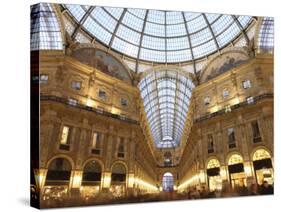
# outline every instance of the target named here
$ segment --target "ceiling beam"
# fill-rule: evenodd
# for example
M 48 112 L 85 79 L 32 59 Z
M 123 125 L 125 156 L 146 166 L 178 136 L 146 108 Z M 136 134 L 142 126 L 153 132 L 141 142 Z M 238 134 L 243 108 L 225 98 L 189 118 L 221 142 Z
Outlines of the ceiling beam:
M 219 51 L 220 47 L 219 49 L 219 45 L 215 35 L 213 31 L 210 23 L 207 18 L 206 14 L 202 13 L 204 19 L 207 25 L 212 36 L 218 51 Z
M 196 67 L 194 57 L 192 46 L 191 40 L 187 24 L 187 21 L 185 17 L 184 12 L 182 12 L 182 14 L 184 22 L 185 28 L 187 35 L 189 43 L 189 44 L 191 55 L 193 66 L 193 70 L 194 74 L 196 77 L 196 78 L 198 81 L 199 83 L 198 77 L 197 79 Z
M 158 93 L 159 95 L 158 86 L 158 81 L 156 77 L 156 71 L 154 71 L 154 75 L 156 88 L 155 87 L 156 91 L 157 98 L 158 110 L 158 114 L 160 118 L 160 124 L 158 123 L 160 126 L 162 119 L 160 115 L 160 107 L 159 98 Z M 161 130 L 161 137 L 163 140 L 163 133 L 161 128 L 160 132 Z M 153 85 L 152 83 L 151 87 Z
M 167 65 L 167 13 L 168 12 L 164 11 L 164 18 L 165 16 L 164 20 L 165 26 L 164 24 L 165 28 L 164 26 L 165 32 L 165 62 Z
M 245 30 L 240 22 L 235 15 L 233 15 L 231 16 L 241 31 L 246 41 L 247 46 L 248 45 L 250 41 L 250 40 Z
M 136 62 L 136 73 L 138 73 L 139 69 L 139 60 L 141 48 L 142 45 L 144 32 L 146 24 L 148 14 L 149 10 L 146 10 L 146 11 L 143 23 L 141 34 L 139 45 L 137 57 Z
M 95 6 L 91 6 L 86 12 L 83 16 L 79 22 L 77 26 L 73 32 L 71 36 L 72 40 L 74 40 L 77 34 L 82 27 L 86 20 L 90 15 L 93 10 L 94 10 Z
M 110 49 L 112 45 L 118 29 L 126 13 L 127 9 L 125 8 L 122 13 L 118 21 L 112 34 L 111 39 L 108 45 L 109 49 Z

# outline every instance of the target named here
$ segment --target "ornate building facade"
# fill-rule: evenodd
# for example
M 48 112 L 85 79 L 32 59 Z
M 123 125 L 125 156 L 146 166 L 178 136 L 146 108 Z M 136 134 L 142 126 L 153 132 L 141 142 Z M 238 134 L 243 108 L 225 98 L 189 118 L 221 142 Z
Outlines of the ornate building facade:
M 149 201 L 157 200 L 180 199 L 192 188 L 214 191 L 224 191 L 241 187 L 247 187 L 267 181 L 272 186 L 274 182 L 274 150 L 273 137 L 274 103 L 273 46 L 265 45 L 270 36 L 264 37 L 272 20 L 259 17 L 250 17 L 246 25 L 242 24 L 244 19 L 237 16 L 233 17 L 233 24 L 238 24 L 240 31 L 236 36 L 228 41 L 228 45 L 198 59 L 192 54 L 193 60 L 182 62 L 167 62 L 151 62 L 138 55 L 136 60 L 114 50 L 114 38 L 106 46 L 99 37 L 84 26 L 87 22 L 87 16 L 97 20 L 102 14 L 92 12 L 98 8 L 68 5 L 40 4 L 31 8 L 31 17 L 34 22 L 31 38 L 36 35 L 36 21 L 43 22 L 37 14 L 49 13 L 46 26 L 50 23 L 56 22 L 58 38 L 42 47 L 31 43 L 31 64 L 32 78 L 38 73 L 39 90 L 33 93 L 40 95 L 40 113 L 39 156 L 38 161 L 32 161 L 35 167 L 31 175 L 39 193 L 42 207 L 62 206 L 54 204 L 54 199 L 63 199 L 64 205 L 94 204 L 131 201 L 136 202 L 147 195 Z M 208 27 L 212 27 L 210 14 L 200 14 Z M 114 9 L 99 8 L 108 15 L 116 17 Z M 216 45 L 221 48 L 218 36 L 211 29 Z M 125 9 L 120 15 L 119 20 L 124 18 L 131 13 Z M 166 197 L 168 192 L 177 193 L 179 197 Z M 187 15 L 183 13 L 183 20 L 187 21 Z M 192 44 L 192 32 L 190 32 L 189 40 Z M 196 46 L 190 51 L 196 54 Z M 146 10 L 145 21 L 150 11 Z M 121 25 L 118 21 L 115 31 Z

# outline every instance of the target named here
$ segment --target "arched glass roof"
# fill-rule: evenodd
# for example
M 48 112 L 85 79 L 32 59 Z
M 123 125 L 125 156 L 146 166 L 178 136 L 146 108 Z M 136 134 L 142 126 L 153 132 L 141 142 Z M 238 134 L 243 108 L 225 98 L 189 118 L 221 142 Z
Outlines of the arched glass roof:
M 38 3 L 40 4 L 33 5 L 31 6 L 30 31 L 30 49 L 33 50 L 47 50 L 45 49 L 61 50 L 63 49 L 63 45 L 60 27 L 55 13 L 52 7 L 52 4 L 46 3 Z
M 245 30 L 251 21 L 252 16 L 241 16 L 200 13 L 172 11 L 137 9 L 116 8 L 108 7 L 94 7 L 75 5 L 63 5 L 77 24 L 77 28 L 73 32 L 72 37 L 75 37 L 78 32 L 78 28 L 83 30 L 110 48 L 115 50 L 127 56 L 140 60 L 161 63 L 174 63 L 190 61 L 205 57 L 217 51 L 227 45 L 242 33 L 246 36 Z
M 161 70 L 153 71 L 145 76 L 140 82 L 138 86 L 141 92 L 141 96 L 143 100 L 144 108 L 156 148 L 171 148 L 179 145 L 182 135 L 189 106 L 189 101 L 191 97 L 194 85 L 190 79 L 178 71 L 171 69 L 163 69 Z
M 274 18 L 270 17 L 265 17 L 262 22 L 259 34 L 258 41 L 258 47 L 263 51 L 273 51 L 274 47 Z

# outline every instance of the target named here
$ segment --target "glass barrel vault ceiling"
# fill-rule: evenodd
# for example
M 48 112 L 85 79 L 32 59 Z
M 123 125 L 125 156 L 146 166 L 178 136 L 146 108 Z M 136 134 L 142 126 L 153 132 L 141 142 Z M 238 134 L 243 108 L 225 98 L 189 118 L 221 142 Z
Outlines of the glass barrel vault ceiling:
M 217 51 L 230 43 L 246 29 L 251 21 L 252 16 L 241 16 L 200 13 L 172 11 L 149 10 L 143 9 L 134 9 L 103 7 L 98 7 L 74 5 L 63 5 L 77 23 L 77 28 L 81 27 L 93 37 L 97 39 L 107 46 L 121 53 L 133 58 L 151 62 L 166 63 L 175 63 L 195 60 L 206 56 Z
M 178 146 L 180 143 L 188 111 L 192 90 L 194 86 L 191 80 L 181 73 L 171 69 L 164 69 L 149 73 L 140 81 L 139 85 L 146 115 L 156 148 L 172 148 Z

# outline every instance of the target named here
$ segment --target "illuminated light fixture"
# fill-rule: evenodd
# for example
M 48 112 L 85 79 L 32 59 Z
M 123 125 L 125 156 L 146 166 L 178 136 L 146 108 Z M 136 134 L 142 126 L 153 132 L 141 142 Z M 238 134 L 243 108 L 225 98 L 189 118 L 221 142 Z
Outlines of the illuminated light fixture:
M 116 114 L 119 115 L 120 113 L 120 109 L 113 107 L 112 106 L 111 112 L 112 114 Z
M 216 105 L 217 106 L 212 107 L 210 110 L 211 113 L 214 113 L 218 111 L 219 109 L 220 108 Z
M 93 107 L 93 100 L 92 102 L 91 98 L 87 98 L 86 105 L 89 107 Z
M 231 106 L 229 105 L 228 104 L 225 108 L 225 113 L 231 112 Z
M 238 97 L 236 98 L 235 98 L 231 101 L 231 105 L 235 105 L 240 103 L 238 102 L 240 102 Z

